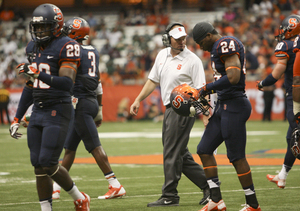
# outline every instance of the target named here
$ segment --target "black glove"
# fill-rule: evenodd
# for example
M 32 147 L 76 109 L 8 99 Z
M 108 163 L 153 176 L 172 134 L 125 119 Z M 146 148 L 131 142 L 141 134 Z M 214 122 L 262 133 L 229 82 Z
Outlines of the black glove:
M 257 85 L 256 83 L 256 86 L 258 90 L 263 91 L 263 88 L 262 81 L 256 81 Z
M 300 123 L 299 125 L 300 121 L 300 112 L 298 112 L 298 113 L 294 115 L 294 120 L 295 120 L 297 124 L 299 129 L 300 129 Z
M 214 92 L 214 90 L 207 90 L 207 85 L 204 86 L 197 90 L 199 91 L 198 96 L 199 97 L 205 97 L 207 95 L 215 93 Z
M 296 158 L 300 159 L 300 149 L 299 144 L 300 134 L 300 130 L 299 128 L 295 128 L 293 131 L 291 138 L 290 147 L 293 154 Z

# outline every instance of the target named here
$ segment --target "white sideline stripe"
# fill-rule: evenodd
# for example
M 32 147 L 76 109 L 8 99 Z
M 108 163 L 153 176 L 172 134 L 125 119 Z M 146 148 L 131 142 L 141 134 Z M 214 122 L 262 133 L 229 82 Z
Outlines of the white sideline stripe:
M 36 202 L 30 202 L 12 203 L 0 204 L 0 207 L 3 206 L 23 205 L 26 204 L 35 204 L 40 203 L 35 201 Z M 127 196 L 123 196 L 122 198 L 137 198 L 148 197 L 157 196 L 161 196 L 161 193 L 158 194 L 146 195 Z M 277 187 L 275 188 L 257 188 L 254 190 L 258 191 L 261 191 L 276 190 L 279 188 Z M 229 192 L 241 192 L 245 191 L 241 188 L 242 189 L 234 190 L 222 190 L 222 193 Z M 74 201 L 70 199 L 64 200 L 60 199 L 59 201 L 57 200 L 53 200 L 53 203 L 63 202 L 72 201 Z M 199 194 L 199 192 L 194 192 L 182 193 L 182 192 L 179 194 L 183 195 L 187 195 L 187 194 L 191 195 L 192 194 Z M 300 186 L 295 186 L 297 187 L 285 187 L 285 189 L 300 189 Z M 97 198 L 91 198 L 91 200 L 100 200 Z
M 162 136 L 161 132 L 105 132 L 101 133 L 98 133 L 100 138 L 161 138 Z M 277 131 L 248 131 L 247 134 L 249 136 L 269 135 L 276 135 L 280 133 Z M 190 137 L 201 137 L 203 133 L 203 131 L 193 131 L 190 133 Z

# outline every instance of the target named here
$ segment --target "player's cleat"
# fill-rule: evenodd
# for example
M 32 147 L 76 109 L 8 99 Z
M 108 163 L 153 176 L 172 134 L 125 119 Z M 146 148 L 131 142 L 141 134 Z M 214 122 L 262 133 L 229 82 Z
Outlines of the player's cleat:
M 279 179 L 278 175 L 273 175 L 267 174 L 267 176 L 266 176 L 269 181 L 272 182 L 276 183 L 276 185 L 280 188 L 284 189 L 286 184 L 286 180 L 284 179 Z
M 152 202 L 147 204 L 147 207 L 154 207 L 169 206 L 179 206 L 179 199 L 173 198 L 166 198 L 162 197 L 157 200 L 158 201 Z
M 213 201 L 210 199 L 208 203 L 200 210 L 198 211 L 226 211 L 226 206 L 222 198 L 218 203 L 217 201 L 217 203 Z
M 210 188 L 208 187 L 204 189 L 203 192 L 203 197 L 200 201 L 199 204 L 201 205 L 205 205 L 209 202 L 210 196 Z
M 259 205 L 256 209 L 252 207 L 247 204 L 243 204 L 245 205 L 241 205 L 245 207 L 239 211 L 261 211 L 261 209 Z
M 74 202 L 75 206 L 75 210 L 78 211 L 90 211 L 90 199 L 89 195 L 88 195 L 83 192 L 80 192 L 84 195 L 85 199 L 84 200 L 80 199 L 79 199 L 75 201 Z
M 52 195 L 52 199 L 59 199 L 60 197 L 60 192 L 62 191 L 59 190 L 55 190 L 57 191 L 53 191 Z
M 121 197 L 126 195 L 126 192 L 123 186 L 121 184 L 120 188 L 115 188 L 110 185 L 109 186 L 109 190 L 106 194 L 102 196 L 98 196 L 98 199 L 108 199 L 119 198 L 117 197 L 121 198 Z

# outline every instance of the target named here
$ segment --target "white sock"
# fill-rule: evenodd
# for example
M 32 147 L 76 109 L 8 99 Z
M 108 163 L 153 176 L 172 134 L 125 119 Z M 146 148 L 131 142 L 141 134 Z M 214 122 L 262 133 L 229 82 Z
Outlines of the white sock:
M 75 184 L 74 184 L 71 190 L 69 191 L 68 192 L 68 193 L 73 199 L 75 201 L 79 199 L 83 199 L 84 201 L 85 197 L 81 192 L 80 192 Z
M 113 187 L 116 188 L 120 188 L 121 184 L 119 182 L 117 178 L 113 179 L 108 180 L 109 184 Z
M 53 191 L 61 190 L 61 188 L 55 181 L 53 184 Z
M 105 177 L 111 186 L 115 188 L 120 188 L 121 185 L 116 177 L 114 173 L 110 173 L 112 174 L 105 175 Z
M 279 174 L 278 175 L 279 179 L 286 179 L 288 175 L 288 171 L 287 173 L 284 163 L 282 167 L 282 168 Z
M 45 201 L 40 201 L 41 209 L 43 211 L 52 211 L 52 204 L 47 200 L 43 200 Z

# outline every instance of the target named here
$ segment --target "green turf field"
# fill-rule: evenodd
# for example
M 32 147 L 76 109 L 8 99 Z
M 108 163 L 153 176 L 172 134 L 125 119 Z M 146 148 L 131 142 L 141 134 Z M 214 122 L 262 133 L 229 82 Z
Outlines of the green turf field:
M 118 211 L 168 210 L 183 211 L 196 211 L 203 207 L 198 204 L 202 196 L 198 189 L 183 175 L 178 187 L 180 197 L 180 206 L 163 208 L 146 208 L 147 203 L 157 200 L 161 193 L 161 188 L 164 179 L 162 165 L 153 165 L 113 164 L 112 168 L 116 175 L 127 191 L 127 196 L 121 199 L 103 200 L 98 200 L 97 196 L 107 193 L 108 184 L 99 168 L 96 164 L 74 164 L 70 173 L 80 190 L 89 194 L 91 198 L 91 211 Z M 25 211 L 40 210 L 35 185 L 35 177 L 30 162 L 26 139 L 26 131 L 23 127 L 19 130 L 25 134 L 19 141 L 11 138 L 8 131 L 9 126 L 0 126 L 0 210 L 19 211 Z M 162 154 L 161 138 L 150 134 L 160 134 L 162 122 L 157 123 L 146 121 L 134 121 L 124 123 L 105 123 L 99 128 L 99 133 L 112 132 L 117 135 L 121 132 L 142 132 L 146 135 L 142 137 L 113 138 L 109 137 L 100 139 L 104 148 L 109 156 L 155 154 Z M 299 198 L 300 184 L 300 165 L 295 166 L 289 174 L 286 189 L 280 189 L 274 184 L 269 182 L 266 178 L 267 173 L 273 174 L 282 168 L 279 166 L 251 166 L 254 183 L 260 205 L 263 211 L 300 210 Z M 254 121 L 249 121 L 247 125 L 248 132 L 247 154 L 253 154 L 257 157 L 266 158 L 283 158 L 284 154 L 264 154 L 264 150 L 277 149 L 284 149 L 286 145 L 285 139 L 288 123 L 281 121 L 266 122 Z M 241 210 L 241 204 L 245 203 L 244 193 L 239 183 L 233 166 L 219 166 L 219 177 L 222 183 L 221 188 L 223 198 L 229 211 Z M 74 210 L 74 206 L 71 198 L 66 192 L 62 192 L 61 199 L 53 201 L 53 210 L 60 211 Z M 200 137 L 192 137 L 189 146 L 191 153 L 195 154 Z M 81 143 L 78 150 L 77 157 L 90 157 Z M 198 120 L 192 132 L 199 132 L 203 131 L 202 121 Z M 218 150 L 219 155 L 226 153 L 225 148 L 222 144 Z

